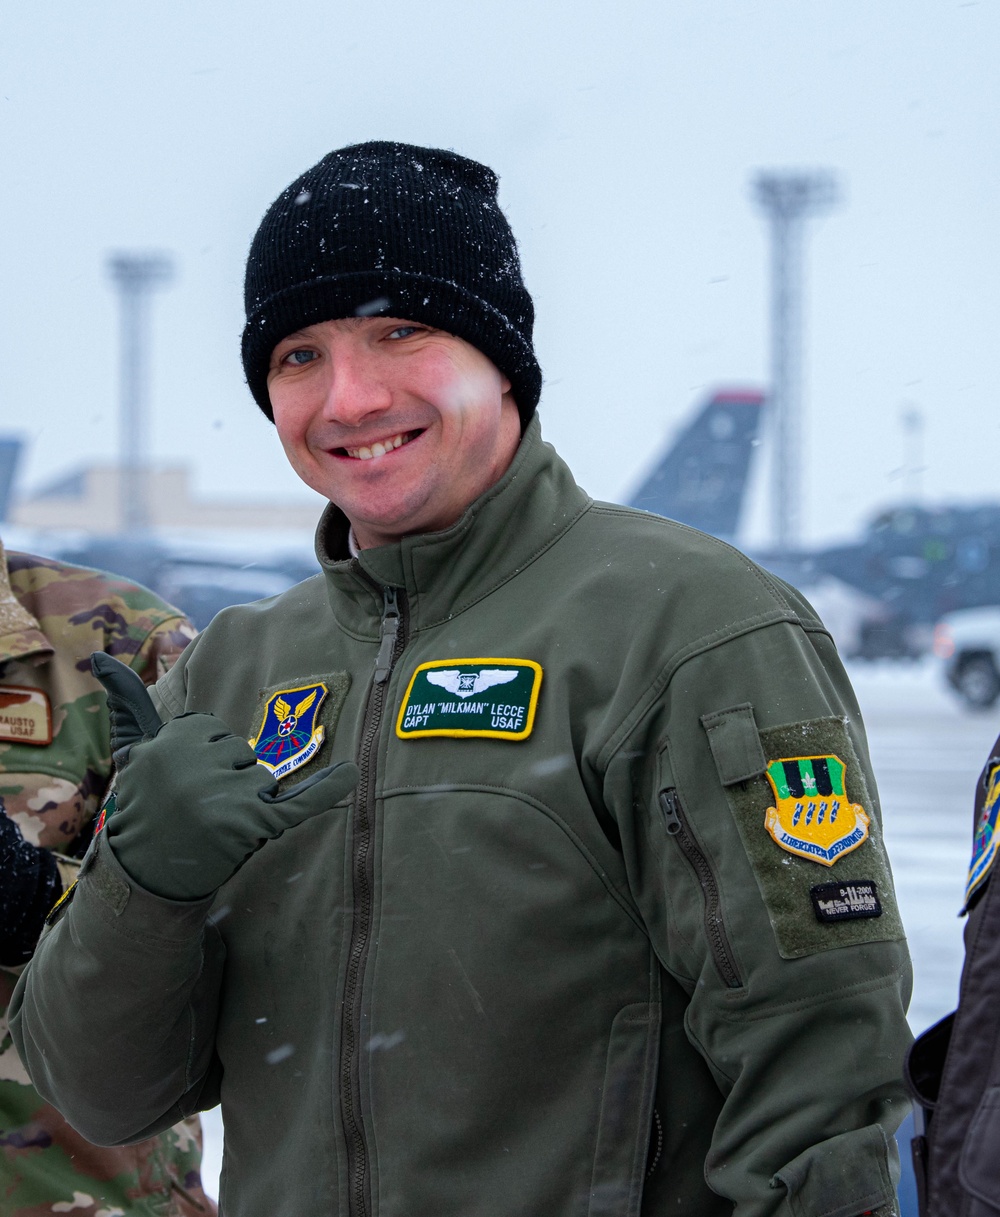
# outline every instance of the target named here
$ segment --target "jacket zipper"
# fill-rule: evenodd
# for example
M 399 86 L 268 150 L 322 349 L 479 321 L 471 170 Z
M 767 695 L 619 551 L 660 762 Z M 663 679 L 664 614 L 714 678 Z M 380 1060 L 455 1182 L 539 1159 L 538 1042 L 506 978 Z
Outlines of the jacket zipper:
M 369 1217 L 371 1211 L 368 1151 L 361 1116 L 360 1042 L 362 1029 L 362 981 L 370 946 L 373 912 L 374 864 L 372 853 L 375 806 L 375 764 L 389 677 L 407 641 L 408 624 L 405 594 L 393 586 L 382 587 L 383 601 L 379 649 L 365 710 L 358 759 L 359 774 L 352 845 L 353 916 L 349 955 L 344 994 L 340 1060 L 340 1099 L 347 1146 L 350 1214 L 354 1217 Z
M 724 983 L 730 988 L 741 988 L 742 983 L 721 915 L 721 903 L 718 883 L 707 859 L 688 829 L 683 817 L 683 810 L 676 789 L 671 787 L 660 791 L 659 801 L 668 835 L 675 838 L 682 852 L 694 870 L 702 889 L 704 900 L 704 923 L 715 966 Z

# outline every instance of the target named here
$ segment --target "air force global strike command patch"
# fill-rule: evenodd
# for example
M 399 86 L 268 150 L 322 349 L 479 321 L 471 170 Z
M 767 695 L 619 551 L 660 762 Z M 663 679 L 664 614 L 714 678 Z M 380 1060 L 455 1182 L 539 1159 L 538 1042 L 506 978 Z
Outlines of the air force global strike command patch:
M 271 771 L 276 779 L 281 779 L 307 763 L 316 755 L 324 740 L 324 726 L 317 724 L 317 716 L 329 690 L 325 683 L 319 682 L 294 688 L 279 690 L 268 699 L 259 731 L 249 742 L 257 755 L 258 763 Z
M 501 658 L 477 658 L 434 661 L 418 665 L 407 688 L 396 724 L 396 735 L 404 739 L 437 736 L 457 738 L 491 738 L 517 741 L 526 738 L 532 731 L 542 677 L 542 666 L 531 660 Z
M 765 817 L 765 827 L 775 842 L 784 850 L 829 867 L 862 844 L 868 838 L 870 819 L 862 806 L 847 800 L 844 786 L 845 764 L 835 755 L 778 759 L 767 763 L 766 776 L 775 796 L 775 806 L 768 808 Z

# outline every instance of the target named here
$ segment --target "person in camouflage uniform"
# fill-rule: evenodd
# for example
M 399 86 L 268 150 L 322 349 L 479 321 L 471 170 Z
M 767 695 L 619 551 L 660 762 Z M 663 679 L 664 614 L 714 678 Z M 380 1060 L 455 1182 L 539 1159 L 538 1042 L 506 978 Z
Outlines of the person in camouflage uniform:
M 100 1148 L 88 1144 L 33 1088 L 8 1034 L 6 1012 L 17 975 L 31 953 L 45 915 L 60 892 L 70 887 L 93 830 L 93 819 L 109 780 L 111 766 L 109 728 L 104 692 L 90 672 L 89 655 L 97 649 L 118 657 L 150 684 L 165 673 L 195 633 L 179 612 L 139 586 L 99 572 L 20 553 L 5 554 L 0 542 L 0 1109 L 0 1212 L 5 1217 L 32 1217 L 69 1211 L 78 1217 L 206 1217 L 217 1209 L 203 1191 L 200 1177 L 201 1133 L 196 1116 L 151 1139 L 128 1147 Z

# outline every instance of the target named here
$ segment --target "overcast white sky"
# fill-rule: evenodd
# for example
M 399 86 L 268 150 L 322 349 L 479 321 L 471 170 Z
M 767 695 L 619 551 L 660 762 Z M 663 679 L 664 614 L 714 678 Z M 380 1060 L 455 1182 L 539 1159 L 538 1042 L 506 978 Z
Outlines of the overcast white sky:
M 809 227 L 804 532 L 813 541 L 852 532 L 877 507 L 902 495 L 900 406 L 915 402 L 927 417 L 925 492 L 930 501 L 1000 497 L 997 391 L 1000 5 L 922 0 L 580 0 L 497 0 L 390 5 L 292 0 L 174 0 L 168 5 L 105 0 L 101 5 L 41 1 L 0 11 L 0 425 L 31 440 L 24 481 L 34 486 L 88 460 L 113 455 L 117 444 L 117 306 L 103 264 L 112 248 L 167 249 L 177 258 L 177 280 L 154 301 L 153 456 L 193 462 L 202 494 L 286 498 L 302 491 L 244 386 L 238 358 L 243 258 L 261 213 L 290 180 L 332 148 L 372 137 L 451 147 L 495 167 L 537 308 L 536 346 L 546 375 L 542 427 L 593 495 L 624 497 L 701 396 L 717 384 L 764 384 L 768 359 L 766 229 L 748 194 L 758 167 L 829 167 L 841 177 L 844 204 Z

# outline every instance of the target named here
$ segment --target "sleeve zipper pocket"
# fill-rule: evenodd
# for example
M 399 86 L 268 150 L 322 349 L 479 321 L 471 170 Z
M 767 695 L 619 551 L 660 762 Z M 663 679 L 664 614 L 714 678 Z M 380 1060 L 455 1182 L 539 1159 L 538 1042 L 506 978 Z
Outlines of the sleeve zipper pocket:
M 708 860 L 686 825 L 682 807 L 676 789 L 672 787 L 660 791 L 659 801 L 667 834 L 676 840 L 682 852 L 694 871 L 703 893 L 705 930 L 717 971 L 727 988 L 740 988 L 743 984 L 736 966 L 733 951 L 722 920 L 719 886 Z

